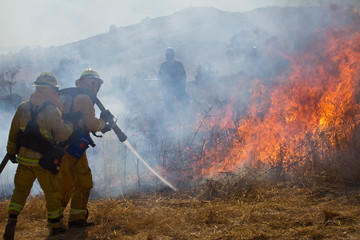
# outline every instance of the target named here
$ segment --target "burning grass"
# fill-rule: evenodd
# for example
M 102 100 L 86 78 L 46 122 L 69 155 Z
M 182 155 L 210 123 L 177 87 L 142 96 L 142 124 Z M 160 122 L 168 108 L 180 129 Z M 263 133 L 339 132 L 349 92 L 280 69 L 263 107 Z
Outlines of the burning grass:
M 171 239 L 239 239 L 265 240 L 270 239 L 360 239 L 360 217 L 359 196 L 360 190 L 342 186 L 333 186 L 321 184 L 314 184 L 314 179 L 304 182 L 274 182 L 268 179 L 249 180 L 235 176 L 228 176 L 224 178 L 209 180 L 193 188 L 176 192 L 134 193 L 120 199 L 92 200 L 89 205 L 90 218 L 96 225 L 85 230 L 69 230 L 66 234 L 52 239 L 142 239 L 146 240 Z M 46 239 L 48 231 L 46 227 L 46 213 L 44 200 L 40 195 L 29 199 L 20 217 L 15 239 Z M 0 225 L 2 233 L 6 223 L 6 210 L 8 201 L 2 201 L 0 205 L 1 220 Z
M 359 46 L 360 38 L 359 24 L 360 14 L 347 10 L 342 13 L 343 21 L 336 20 L 331 28 L 317 30 L 310 39 L 301 43 L 298 50 L 292 54 L 282 53 L 289 62 L 289 69 L 280 75 L 272 79 L 254 79 L 254 86 L 250 89 L 251 95 L 249 104 L 245 107 L 237 91 L 215 107 L 198 123 L 198 131 L 203 133 L 196 143 L 190 145 L 188 159 L 192 159 L 189 163 L 191 171 L 190 176 L 211 176 L 224 172 L 234 172 L 244 167 L 277 169 L 279 177 L 289 173 L 305 177 L 310 174 L 325 177 L 330 181 L 338 181 L 359 182 L 359 133 L 360 120 L 359 115 L 360 103 L 359 99 L 360 93 L 360 50 Z M 233 88 L 239 90 L 240 85 Z M 187 161 L 177 161 L 181 164 Z

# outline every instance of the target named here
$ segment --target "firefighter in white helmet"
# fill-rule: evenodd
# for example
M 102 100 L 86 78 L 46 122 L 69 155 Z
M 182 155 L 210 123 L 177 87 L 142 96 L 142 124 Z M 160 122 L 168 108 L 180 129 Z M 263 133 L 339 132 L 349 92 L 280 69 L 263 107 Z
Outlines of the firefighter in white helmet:
M 91 97 L 80 90 L 86 89 L 96 96 L 103 82 L 99 75 L 95 70 L 89 68 L 82 72 L 80 78 L 75 82 L 79 92 L 73 95 L 70 100 L 61 96 L 59 97 L 64 103 L 64 116 L 68 115 L 74 126 L 74 132 L 78 131 L 80 141 L 74 140 L 69 146 L 63 157 L 59 175 L 61 182 L 62 205 L 65 209 L 70 200 L 70 212 L 68 224 L 68 228 L 88 227 L 94 224 L 87 221 L 88 215 L 88 211 L 87 207 L 90 191 L 93 187 L 92 174 L 88 162 L 86 151 L 89 145 L 95 146 L 92 141 L 89 134 L 91 132 L 101 131 L 104 133 L 111 130 L 110 126 L 105 123 L 110 119 L 114 119 L 112 115 L 109 111 L 101 114 L 99 119 L 95 117 L 95 110 Z M 77 149 L 77 146 L 82 147 Z
M 32 187 L 34 181 L 37 179 L 43 191 L 45 196 L 48 218 L 48 222 L 51 228 L 50 235 L 55 235 L 66 232 L 61 223 L 62 211 L 60 189 L 60 182 L 57 173 L 64 150 L 54 144 L 60 141 L 65 141 L 72 133 L 73 129 L 71 124 L 63 122 L 61 112 L 62 106 L 58 98 L 57 91 L 59 87 L 56 79 L 54 75 L 50 73 L 42 73 L 34 83 L 36 89 L 29 99 L 19 105 L 12 120 L 7 146 L 7 151 L 10 156 L 11 161 L 18 164 L 14 180 L 15 185 L 9 206 L 9 216 L 4 235 L 4 239 L 9 240 L 14 239 L 15 229 L 17 221 L 17 217 L 21 212 Z

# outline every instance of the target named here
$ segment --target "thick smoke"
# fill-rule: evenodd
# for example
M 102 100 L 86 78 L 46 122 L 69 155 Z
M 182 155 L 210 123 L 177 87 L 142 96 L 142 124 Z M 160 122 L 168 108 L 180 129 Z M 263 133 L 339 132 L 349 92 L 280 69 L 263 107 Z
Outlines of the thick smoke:
M 1 108 L 0 123 L 2 127 L 1 129 L 0 148 L 0 155 L 1 161 L 4 156 L 5 156 L 6 152 L 6 147 L 8 134 L 8 130 L 10 127 L 10 123 L 9 119 L 12 119 L 12 115 L 14 111 L 9 110 L 5 111 Z M 0 175 L 0 196 L 9 196 L 13 187 L 13 175 L 15 171 L 16 167 L 16 166 L 12 164 L 8 164 L 4 170 Z
M 261 79 L 265 87 L 270 86 L 274 77 L 284 73 L 289 67 L 288 56 L 304 47 L 303 43 L 312 38 L 318 29 L 332 26 L 335 20 L 345 25 L 347 21 L 346 17 L 339 21 L 341 6 L 334 5 L 323 7 L 296 7 L 292 8 L 270 7 L 242 13 L 225 12 L 212 8 L 190 8 L 169 16 L 143 20 L 141 23 L 127 27 L 111 28 L 111 32 L 56 48 L 24 49 L 17 54 L 3 56 L 3 61 L 21 67 L 16 80 L 27 86 L 42 71 L 51 71 L 56 75 L 62 88 L 75 86 L 74 82 L 87 66 L 96 70 L 105 81 L 98 95 L 103 104 L 118 118 L 117 124 L 127 135 L 130 143 L 146 161 L 168 180 L 183 184 L 194 177 L 186 174 L 191 171 L 192 153 L 201 153 L 201 145 L 207 139 L 215 139 L 216 132 L 204 131 L 204 120 L 211 119 L 216 112 L 233 100 L 231 96 L 237 96 L 233 113 L 237 120 L 247 108 L 253 85 L 257 79 Z M 117 196 L 131 191 L 160 189 L 165 186 L 119 141 L 112 131 L 99 138 L 93 137 L 97 146 L 88 150 L 89 159 L 93 174 L 95 186 L 93 195 Z M 184 106 L 175 101 L 175 110 L 172 115 L 165 111 L 162 100 L 162 93 L 166 91 L 157 79 L 160 65 L 165 59 L 165 51 L 168 46 L 175 48 L 177 58 L 184 64 L 187 75 L 187 92 L 190 98 L 190 106 Z M 11 185 L 14 166 L 8 165 L 1 177 L 1 184 Z M 7 111 L 8 117 L 2 117 L 3 135 L 7 137 L 12 111 Z M 5 154 L 6 137 L 1 140 L 2 153 Z

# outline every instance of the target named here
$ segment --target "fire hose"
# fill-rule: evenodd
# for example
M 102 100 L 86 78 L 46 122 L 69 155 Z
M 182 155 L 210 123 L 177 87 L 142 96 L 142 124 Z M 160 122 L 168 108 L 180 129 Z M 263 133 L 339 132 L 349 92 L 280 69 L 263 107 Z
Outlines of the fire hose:
M 115 121 L 112 121 L 110 124 L 112 127 L 120 142 L 123 142 L 128 148 L 149 170 L 165 184 L 171 188 L 172 190 L 177 191 L 178 189 L 176 188 L 165 179 L 157 173 L 154 169 L 150 167 L 146 161 L 139 155 L 131 145 L 127 139 L 127 137 L 117 125 Z M 102 113 L 103 112 L 107 110 L 105 108 L 98 98 L 94 96 L 94 101 Z
M 10 158 L 10 154 L 8 152 L 3 159 L 0 165 L 0 175 L 1 173 L 5 167 Z
M 172 190 L 177 191 L 178 189 L 176 188 L 160 175 L 152 168 L 148 165 L 146 161 L 139 155 L 127 140 L 127 137 L 115 123 L 113 129 L 116 134 L 117 135 L 119 140 L 125 144 L 133 153 L 138 159 L 142 161 L 145 166 L 156 176 L 165 184 L 171 188 Z M 7 153 L 3 159 L 0 165 L 0 174 L 1 174 L 6 165 L 9 160 L 9 154 Z
M 116 121 L 114 121 L 114 119 L 109 123 L 117 136 L 120 142 L 123 142 L 128 148 L 146 167 L 157 177 L 165 184 L 171 188 L 172 190 L 177 191 L 178 189 L 176 188 L 160 175 L 152 168 L 151 168 L 145 160 L 138 154 L 128 141 L 127 138 L 126 134 L 117 126 Z M 106 109 L 97 97 L 93 94 L 88 91 L 89 90 L 78 88 L 66 88 L 68 89 L 64 89 L 60 90 L 59 94 L 71 94 L 76 92 L 79 93 L 79 92 L 88 95 L 94 102 L 97 105 L 101 112 L 107 111 L 106 110 Z M 0 165 L 0 175 L 9 160 L 9 154 L 6 154 Z

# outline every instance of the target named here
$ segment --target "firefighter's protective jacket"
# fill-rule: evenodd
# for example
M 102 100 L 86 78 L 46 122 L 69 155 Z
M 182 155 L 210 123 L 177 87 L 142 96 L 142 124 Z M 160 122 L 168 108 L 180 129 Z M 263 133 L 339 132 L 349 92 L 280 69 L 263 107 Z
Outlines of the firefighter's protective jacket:
M 42 136 L 47 140 L 51 142 L 58 142 L 65 141 L 72 133 L 73 129 L 71 124 L 68 124 L 63 121 L 60 110 L 61 106 L 57 98 L 48 96 L 40 91 L 36 91 L 28 100 L 19 105 L 12 121 L 8 139 L 7 152 L 11 154 L 16 154 L 17 139 L 20 130 L 24 131 L 27 124 L 31 119 L 30 106 L 30 101 L 36 107 L 40 107 L 46 102 L 52 102 L 45 109 L 38 114 L 36 121 L 39 126 Z M 38 166 L 39 161 L 41 154 L 27 148 L 20 146 L 17 158 L 17 162 L 30 166 Z
M 105 122 L 101 119 L 96 118 L 95 115 L 95 109 L 93 105 L 93 103 L 91 99 L 88 95 L 82 94 L 81 94 L 74 96 L 74 97 L 72 105 L 72 112 L 80 112 L 81 114 L 81 118 L 77 125 L 78 129 L 86 129 L 90 132 L 94 132 L 101 131 L 105 126 Z
M 161 64 L 159 72 L 158 77 L 162 85 L 172 88 L 178 88 L 185 89 L 186 87 L 186 73 L 184 67 L 184 66 L 181 62 L 177 60 L 172 60 L 174 61 L 166 61 Z

